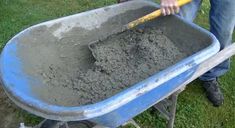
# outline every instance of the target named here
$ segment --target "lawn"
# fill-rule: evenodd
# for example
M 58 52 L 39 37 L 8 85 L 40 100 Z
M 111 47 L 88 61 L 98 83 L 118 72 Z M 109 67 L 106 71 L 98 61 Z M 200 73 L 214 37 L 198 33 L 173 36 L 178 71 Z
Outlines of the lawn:
M 180 94 L 177 109 L 175 128 L 235 128 L 235 71 L 235 59 L 232 59 L 231 70 L 224 76 L 220 78 L 221 86 L 223 92 L 225 97 L 225 102 L 222 107 L 216 108 L 211 105 L 206 98 L 204 90 L 203 90 L 199 81 L 195 81 L 188 85 L 185 91 Z M 0 48 L 2 49 L 6 43 L 11 37 L 19 32 L 24 29 L 30 26 L 38 23 L 56 18 L 73 14 L 92 9 L 97 8 L 115 3 L 115 0 L 0 0 Z M 144 128 L 152 128 L 156 127 L 160 128 L 166 126 L 166 122 L 158 113 L 152 109 L 150 109 L 136 117 L 135 120 Z M 209 8 L 210 8 L 209 0 L 204 0 L 201 9 L 197 18 L 195 21 L 197 24 L 207 29 L 209 28 L 208 19 Z M 17 110 L 18 116 L 14 118 L 23 118 L 24 123 L 31 125 L 39 122 L 41 119 L 22 110 Z

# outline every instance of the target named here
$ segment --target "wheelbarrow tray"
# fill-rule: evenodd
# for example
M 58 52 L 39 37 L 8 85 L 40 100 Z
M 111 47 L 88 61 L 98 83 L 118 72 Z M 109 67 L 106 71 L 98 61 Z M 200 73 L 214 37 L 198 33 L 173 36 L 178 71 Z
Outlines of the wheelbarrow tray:
M 193 75 L 200 64 L 218 52 L 220 47 L 216 38 L 208 31 L 192 23 L 190 23 L 175 15 L 173 16 L 162 17 L 145 24 L 150 26 L 153 25 L 159 27 L 176 45 L 180 46 L 189 47 L 185 52 L 191 53 L 191 55 L 177 63 L 162 71 L 158 72 L 150 77 L 111 97 L 100 102 L 93 104 L 81 106 L 65 106 L 52 104 L 44 101 L 44 100 L 34 96 L 34 92 L 30 88 L 35 85 L 35 79 L 30 79 L 30 77 L 24 70 L 24 66 L 21 59 L 17 54 L 18 47 L 19 40 L 25 36 L 30 36 L 30 32 L 41 27 L 47 27 L 55 37 L 62 38 L 73 28 L 77 27 L 86 31 L 86 35 L 80 31 L 77 31 L 77 35 L 82 37 L 83 43 L 87 44 L 108 36 L 119 31 L 122 26 L 135 19 L 151 12 L 158 8 L 158 4 L 148 1 L 138 0 L 128 2 L 109 6 L 81 13 L 41 23 L 37 25 L 27 28 L 15 36 L 7 43 L 2 52 L 0 62 L 1 79 L 3 84 L 3 88 L 12 101 L 22 108 L 36 115 L 49 119 L 63 121 L 70 121 L 89 120 L 98 124 L 109 127 L 116 127 L 144 111 L 150 107 L 173 93 L 181 87 L 180 85 L 186 81 Z M 58 28 L 52 27 L 59 24 L 61 25 Z M 202 46 L 198 48 L 194 47 L 196 45 Z

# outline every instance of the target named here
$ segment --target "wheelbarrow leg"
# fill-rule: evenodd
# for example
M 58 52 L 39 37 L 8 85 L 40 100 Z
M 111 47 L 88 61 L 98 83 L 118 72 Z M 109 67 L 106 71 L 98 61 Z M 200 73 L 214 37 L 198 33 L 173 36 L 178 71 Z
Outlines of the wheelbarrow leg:
M 130 120 L 123 124 L 122 126 L 124 126 L 130 124 L 134 126 L 136 128 L 140 128 L 140 126 L 132 119 L 130 119 Z
M 182 90 L 180 90 L 176 92 L 171 95 L 168 99 L 164 99 L 164 100 L 160 102 L 155 105 L 154 104 L 154 108 L 156 108 L 168 121 L 167 128 L 173 128 L 174 126 L 175 116 L 177 103 L 177 99 L 180 92 L 182 92 Z
M 172 101 L 172 104 L 170 108 L 170 114 L 171 112 L 170 117 L 168 121 L 168 125 L 167 123 L 168 127 L 167 125 L 168 128 L 173 128 L 174 126 L 175 117 L 176 109 L 177 104 L 178 92 L 175 93 L 171 95 L 173 96 L 170 97 Z

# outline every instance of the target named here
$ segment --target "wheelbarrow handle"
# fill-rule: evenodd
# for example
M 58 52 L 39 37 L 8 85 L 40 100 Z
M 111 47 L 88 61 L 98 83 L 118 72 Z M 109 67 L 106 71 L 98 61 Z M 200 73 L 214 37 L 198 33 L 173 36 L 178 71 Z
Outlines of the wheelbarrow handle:
M 127 29 L 130 29 L 138 25 L 146 22 L 158 17 L 162 15 L 161 9 L 159 9 L 155 11 L 136 20 L 131 22 L 126 25 Z M 193 0 L 179 0 L 178 2 L 178 6 L 180 6 L 180 7 L 186 4 L 191 2 Z
M 199 77 L 213 68 L 223 62 L 228 59 L 234 55 L 235 55 L 235 41 L 234 43 L 227 47 L 222 50 L 210 58 L 206 60 L 202 63 L 199 66 L 193 75 L 183 83 L 179 86 L 176 88 L 170 93 L 164 97 L 163 98 L 163 99 L 170 96 L 171 95 L 175 92 L 179 91 L 180 92 L 184 90 L 186 86 L 187 85 L 191 82 Z
M 222 50 L 210 58 L 205 61 L 201 64 L 200 64 L 198 68 L 191 78 L 186 81 L 183 85 L 187 85 L 188 84 L 192 81 L 196 79 L 205 73 L 221 63 L 228 59 L 234 55 L 235 55 L 235 41 L 234 43 L 227 47 Z

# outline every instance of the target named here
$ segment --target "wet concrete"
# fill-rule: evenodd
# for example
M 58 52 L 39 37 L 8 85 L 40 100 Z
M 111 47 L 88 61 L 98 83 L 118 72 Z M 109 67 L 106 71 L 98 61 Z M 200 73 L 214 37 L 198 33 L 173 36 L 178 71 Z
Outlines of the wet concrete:
M 134 29 L 120 34 L 111 36 L 104 40 L 90 45 L 89 49 L 87 44 L 82 44 L 81 36 L 68 36 L 65 38 L 60 39 L 56 38 L 49 32 L 47 27 L 42 27 L 31 32 L 30 36 L 26 36 L 20 39 L 23 43 L 18 46 L 20 47 L 19 54 L 22 59 L 23 57 L 24 69 L 30 76 L 38 78 L 41 84 L 32 86 L 33 91 L 37 97 L 49 103 L 65 106 L 73 106 L 84 105 L 98 102 L 116 94 L 121 91 L 146 78 L 172 65 L 178 61 L 186 57 L 186 53 L 180 51 L 171 40 L 166 37 L 162 31 L 155 27 L 155 28 Z M 70 35 L 74 35 L 80 28 L 75 28 L 67 34 Z

